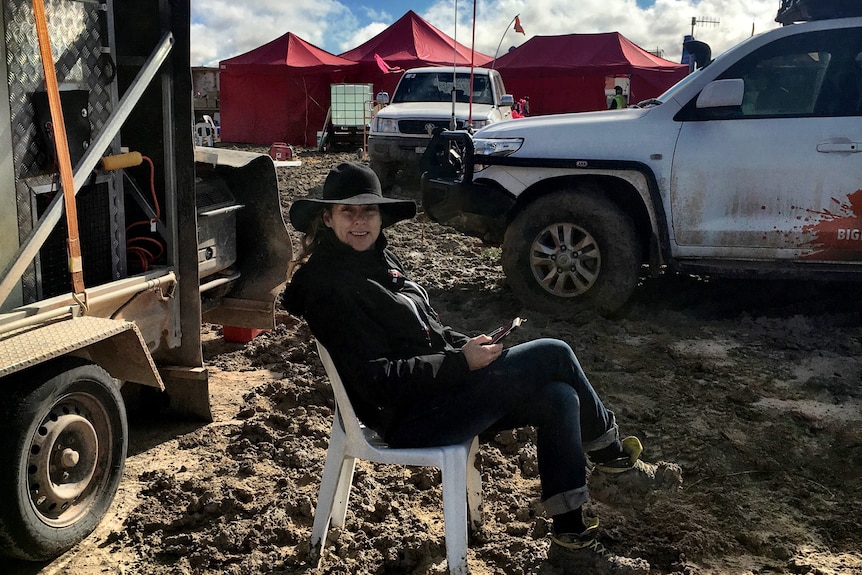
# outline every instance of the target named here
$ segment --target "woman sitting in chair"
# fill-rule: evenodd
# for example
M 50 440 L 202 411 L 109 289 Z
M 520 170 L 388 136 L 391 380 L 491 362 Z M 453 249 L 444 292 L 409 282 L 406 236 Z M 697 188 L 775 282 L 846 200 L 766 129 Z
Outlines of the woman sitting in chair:
M 601 492 L 642 496 L 653 489 L 680 489 L 680 468 L 673 464 L 650 465 L 638 459 L 643 448 L 636 437 L 620 438 L 613 412 L 606 409 L 589 382 L 571 348 L 560 340 L 539 339 L 505 349 L 485 334 L 469 338 L 442 323 L 423 288 L 410 280 L 396 256 L 389 249 L 381 229 L 416 215 L 414 202 L 383 197 L 377 176 L 366 166 L 344 162 L 329 171 L 321 198 L 306 197 L 295 201 L 290 210 L 291 224 L 305 235 L 297 269 L 282 298 L 288 312 L 305 318 L 314 336 L 328 349 L 345 384 L 357 416 L 393 447 L 421 447 L 459 443 L 485 432 L 528 426 L 536 427 L 538 460 L 544 510 L 553 518 L 552 553 L 589 573 L 648 573 L 646 561 L 615 556 L 596 541 L 597 522 L 586 521 L 581 508 L 588 499 L 586 456 L 595 464 L 591 479 L 593 497 L 603 501 Z

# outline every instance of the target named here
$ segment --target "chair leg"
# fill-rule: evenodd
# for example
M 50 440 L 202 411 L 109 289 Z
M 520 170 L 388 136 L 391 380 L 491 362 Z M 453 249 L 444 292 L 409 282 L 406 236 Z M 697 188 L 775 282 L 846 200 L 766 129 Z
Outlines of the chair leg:
M 342 527 L 345 522 L 346 515 L 355 467 L 355 458 L 351 457 L 344 457 L 342 463 L 338 483 L 331 515 L 331 525 L 337 527 Z
M 442 467 L 445 542 L 447 551 L 447 560 L 450 575 L 468 575 L 467 560 L 467 502 L 465 496 L 465 487 L 468 475 L 467 460 L 463 452 L 449 453 Z
M 353 458 L 346 457 L 344 453 L 346 442 L 345 433 L 336 422 L 333 427 L 321 481 L 314 518 L 310 546 L 309 559 L 315 566 L 319 564 L 333 512 L 337 494 L 341 488 L 340 483 L 344 475 L 343 470 L 349 458 L 351 470 L 354 462 Z M 343 525 L 343 513 L 340 519 Z
M 467 481 L 467 500 L 469 523 L 469 528 L 471 533 L 478 533 L 483 523 L 481 472 L 476 467 L 476 457 L 478 450 L 478 438 L 474 438 L 469 450 L 466 473 Z

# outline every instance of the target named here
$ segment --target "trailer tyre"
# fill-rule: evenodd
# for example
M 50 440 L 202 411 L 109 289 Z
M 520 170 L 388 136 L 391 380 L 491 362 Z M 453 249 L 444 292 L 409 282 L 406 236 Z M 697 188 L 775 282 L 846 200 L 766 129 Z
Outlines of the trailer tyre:
M 598 191 L 590 188 L 580 188 L 572 190 L 561 190 L 539 198 L 526 206 L 515 218 L 506 230 L 502 250 L 502 265 L 509 284 L 515 296 L 530 308 L 563 316 L 571 316 L 590 309 L 606 316 L 615 313 L 626 303 L 637 284 L 639 267 L 641 263 L 641 248 L 630 217 Z
M 7 395 L 0 409 L 0 490 L 4 502 L 0 509 L 0 554 L 25 560 L 40 561 L 52 559 L 74 546 L 94 530 L 108 509 L 119 487 L 125 461 L 128 438 L 126 414 L 120 390 L 108 373 L 100 367 L 77 358 L 66 358 L 14 376 L 14 380 L 0 382 Z

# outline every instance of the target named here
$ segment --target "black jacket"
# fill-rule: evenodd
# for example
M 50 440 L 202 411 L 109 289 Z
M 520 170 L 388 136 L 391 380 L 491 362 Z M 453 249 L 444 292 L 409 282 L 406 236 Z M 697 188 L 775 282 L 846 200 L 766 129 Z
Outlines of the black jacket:
M 283 305 L 291 314 L 304 317 L 315 337 L 328 349 L 343 380 L 358 417 L 386 439 L 388 431 L 406 406 L 465 383 L 469 372 L 466 360 L 460 350 L 469 338 L 444 326 L 431 306 L 424 289 L 408 279 L 398 259 L 386 247 L 386 241 L 382 233 L 374 249 L 359 253 L 339 240 L 327 229 L 309 259 L 294 275 L 283 296 Z

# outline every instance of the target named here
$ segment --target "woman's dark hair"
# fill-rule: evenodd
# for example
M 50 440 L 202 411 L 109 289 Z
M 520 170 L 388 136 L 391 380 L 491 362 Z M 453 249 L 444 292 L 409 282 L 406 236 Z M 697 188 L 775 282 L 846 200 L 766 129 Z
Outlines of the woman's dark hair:
M 324 212 L 331 211 L 332 206 L 322 206 L 319 211 L 311 222 L 308 229 L 308 233 L 304 234 L 301 240 L 300 249 L 297 255 L 289 262 L 287 276 L 289 281 L 298 268 L 308 261 L 320 239 L 320 235 L 325 232 L 327 228 L 323 221 Z

